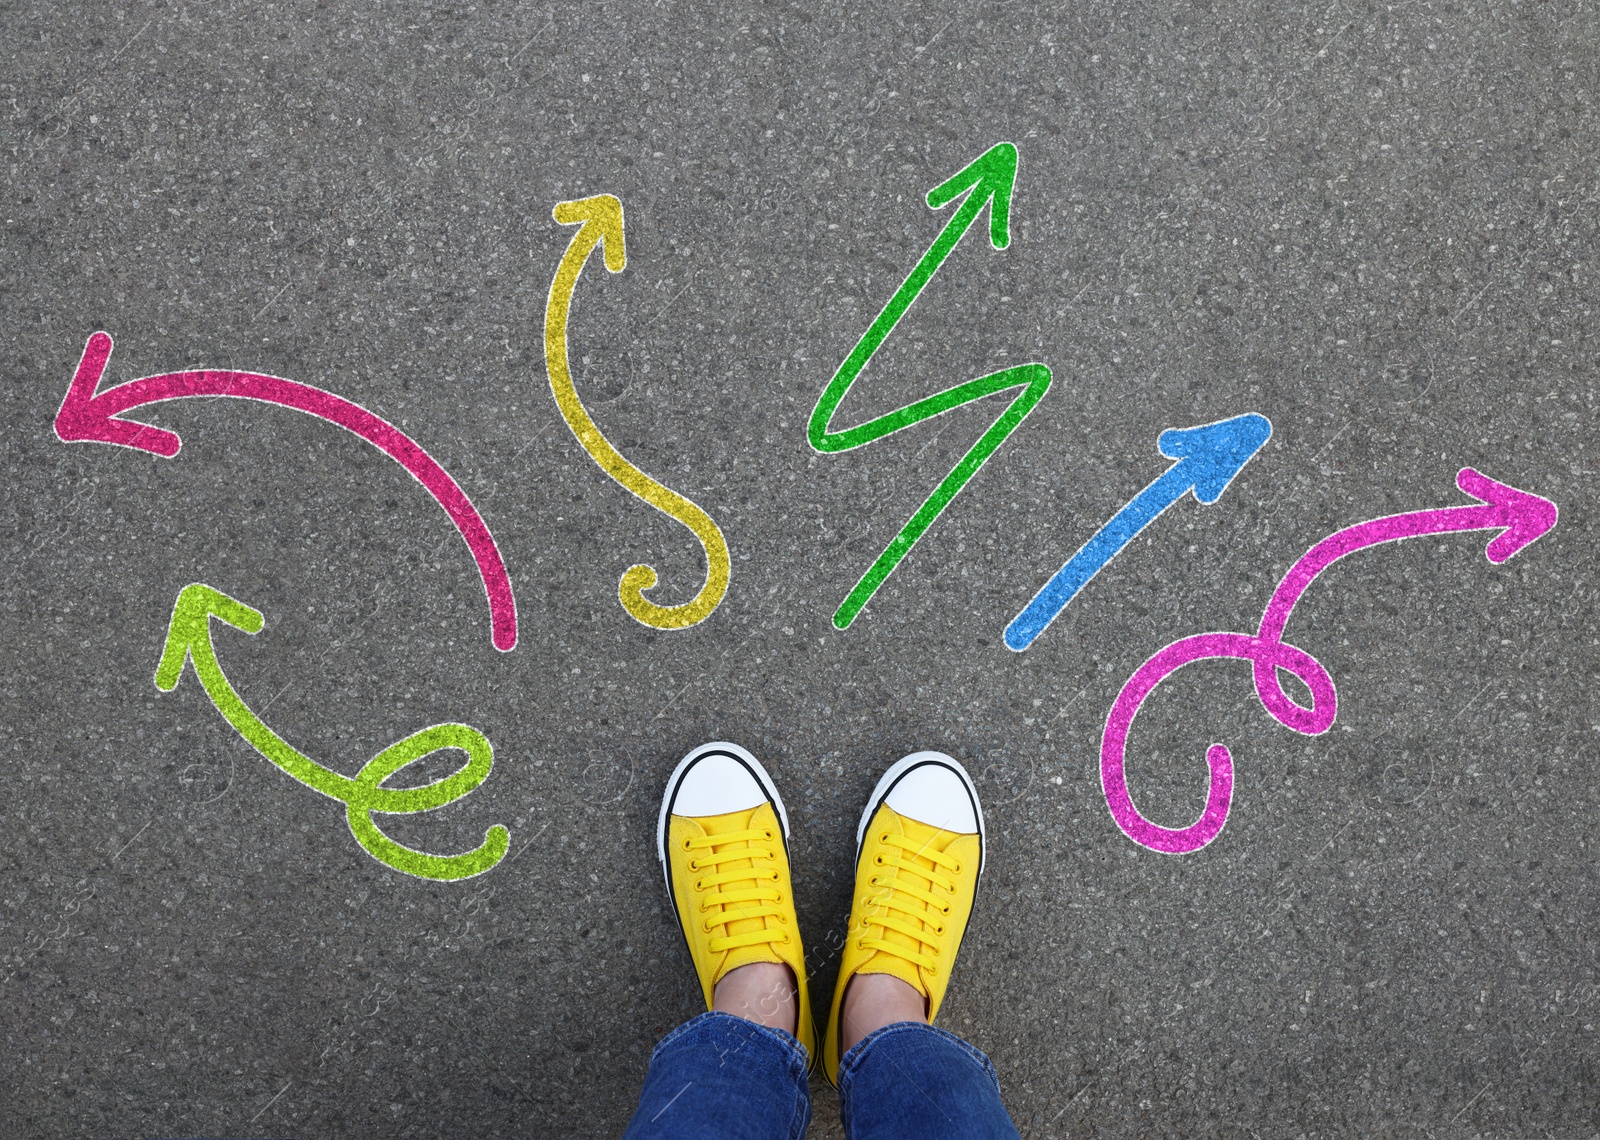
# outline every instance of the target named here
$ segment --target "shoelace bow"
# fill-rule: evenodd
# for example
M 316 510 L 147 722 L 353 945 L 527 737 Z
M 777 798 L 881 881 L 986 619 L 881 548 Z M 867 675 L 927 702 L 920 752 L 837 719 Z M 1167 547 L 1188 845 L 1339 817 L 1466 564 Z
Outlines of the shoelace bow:
M 690 858 L 688 869 L 698 875 L 693 884 L 696 892 L 711 891 L 699 901 L 699 910 L 708 914 L 701 925 L 708 935 L 715 929 L 743 920 L 777 918 L 782 926 L 788 923 L 779 886 L 780 872 L 775 868 L 767 870 L 757 866 L 721 871 L 719 865 L 736 861 L 757 862 L 776 858 L 776 850 L 756 844 L 771 844 L 777 839 L 774 830 L 766 828 L 690 837 L 683 841 L 685 852 L 705 851 Z M 754 945 L 789 942 L 790 934 L 763 921 L 762 929 L 711 938 L 709 948 L 713 954 Z M 731 890 L 720 889 L 731 883 L 749 883 L 753 885 Z M 700 874 L 709 869 L 712 874 Z
M 876 856 L 875 866 L 903 871 L 929 883 L 927 890 L 899 874 L 873 874 L 868 885 L 881 891 L 870 900 L 876 911 L 865 917 L 864 928 L 880 927 L 906 935 L 930 952 L 915 951 L 905 945 L 867 934 L 857 941 L 861 949 L 881 951 L 912 963 L 932 974 L 937 973 L 940 950 L 936 939 L 945 934 L 944 918 L 950 915 L 959 884 L 942 873 L 943 868 L 959 875 L 962 865 L 958 858 L 902 835 L 884 831 L 877 836 L 880 843 L 892 849 Z

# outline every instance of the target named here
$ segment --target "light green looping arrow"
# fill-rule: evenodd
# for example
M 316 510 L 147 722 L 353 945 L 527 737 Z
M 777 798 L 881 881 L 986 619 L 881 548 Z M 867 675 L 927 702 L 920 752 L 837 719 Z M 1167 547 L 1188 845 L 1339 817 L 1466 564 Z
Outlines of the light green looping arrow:
M 456 880 L 478 875 L 495 867 L 508 849 L 509 833 L 503 825 L 491 825 L 478 849 L 447 857 L 409 849 L 384 835 L 371 818 L 371 813 L 407 814 L 437 809 L 468 794 L 482 783 L 492 768 L 493 752 L 490 742 L 477 730 L 465 724 L 449 723 L 426 727 L 385 749 L 366 763 L 353 780 L 311 761 L 276 734 L 247 707 L 223 674 L 211 641 L 209 622 L 212 616 L 252 636 L 263 628 L 263 614 L 209 586 L 197 583 L 185 587 L 178 596 L 154 683 L 164 693 L 175 689 L 188 659 L 216 708 L 256 750 L 302 784 L 345 804 L 351 834 L 370 855 L 389 866 L 416 877 L 434 880 Z M 401 789 L 385 788 L 382 783 L 416 761 L 448 747 L 466 752 L 468 764 L 452 774 L 425 785 Z
M 964 201 L 837 370 L 817 402 L 808 423 L 808 439 L 814 450 L 825 454 L 853 449 L 990 395 L 1020 387 L 1022 391 L 941 482 L 847 595 L 831 620 L 837 629 L 847 628 L 892 571 L 971 478 L 1044 396 L 1051 382 L 1051 372 L 1043 363 L 1027 363 L 975 378 L 849 429 L 830 432 L 830 422 L 851 386 L 987 204 L 990 210 L 990 244 L 999 251 L 1010 243 L 1009 216 L 1019 155 L 1014 143 L 1001 142 L 926 195 L 929 208 L 939 209 L 965 194 Z

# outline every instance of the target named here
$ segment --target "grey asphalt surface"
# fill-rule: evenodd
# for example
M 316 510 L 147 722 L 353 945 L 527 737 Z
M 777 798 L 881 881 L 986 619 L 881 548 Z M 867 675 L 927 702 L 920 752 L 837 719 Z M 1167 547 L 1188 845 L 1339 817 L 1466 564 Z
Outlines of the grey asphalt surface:
M 902 4 L 134 3 L 0 7 L 5 180 L 0 268 L 5 803 L 0 821 L 0 1136 L 613 1136 L 627 1122 L 654 1041 L 697 1010 L 698 990 L 662 893 L 652 842 L 661 783 L 685 750 L 710 738 L 742 742 L 774 773 L 794 821 L 799 911 L 825 1012 L 849 896 L 854 818 L 883 767 L 914 748 L 945 749 L 974 772 L 993 826 L 985 893 L 940 1021 L 989 1053 L 1025 1137 L 1585 1137 L 1600 1134 L 1597 959 L 1596 317 L 1600 19 L 1589 2 Z M 1162 857 L 1129 841 L 1109 816 L 1099 780 L 1099 733 L 1122 682 L 1166 642 L 1205 630 L 1252 630 L 1279 576 L 1320 537 L 1369 517 L 1467 502 L 1453 482 L 1462 465 L 1559 503 L 1557 528 L 1502 567 L 1485 561 L 1483 532 L 1420 540 L 1357 554 L 1317 581 L 1289 627 L 1338 684 L 1339 720 L 1326 736 L 1298 736 L 1265 714 L 1239 661 L 1192 665 L 1146 703 L 1130 746 L 1129 781 L 1151 819 L 1182 826 L 1204 805 L 1206 744 L 1228 742 L 1238 781 L 1228 828 L 1201 853 Z M 967 236 L 843 405 L 844 424 L 1012 363 L 1048 363 L 1053 388 L 844 633 L 828 619 L 860 574 L 1001 408 L 993 399 L 844 455 L 814 455 L 804 423 L 829 376 L 944 223 L 921 196 L 1001 139 L 1021 152 L 1009 250 Z M 384 823 L 397 840 L 447 853 L 508 826 L 507 860 L 466 883 L 422 883 L 365 855 L 334 804 L 279 772 L 229 728 L 190 672 L 170 695 L 151 683 L 175 597 L 204 580 L 265 614 L 260 635 L 217 632 L 217 656 L 244 700 L 291 743 L 344 774 L 424 724 L 466 721 L 495 743 L 490 779 L 450 808 Z M 409 431 L 473 496 L 506 556 L 523 630 L 513 653 L 493 651 L 481 581 L 446 514 L 391 460 L 325 421 L 243 400 L 182 400 L 140 413 L 185 441 L 176 459 L 55 439 L 50 425 L 90 333 L 117 338 L 104 384 L 200 365 L 271 373 L 338 392 Z M 689 533 L 611 483 L 560 420 L 543 368 L 543 303 L 571 231 L 550 220 L 556 201 L 608 191 L 625 203 L 629 268 L 583 274 L 570 335 L 578 390 L 627 457 L 711 512 L 733 548 L 732 588 L 714 616 L 687 632 L 648 631 L 619 607 L 616 580 L 635 561 L 657 565 L 666 602 L 692 596 L 704 563 Z M 1025 654 L 1000 644 L 1003 626 L 1082 542 L 1165 466 L 1155 435 L 1253 410 L 1272 419 L 1273 439 L 1215 506 L 1181 501 L 1131 545 Z M 835 1099 L 816 1082 L 813 1136 L 839 1136 Z

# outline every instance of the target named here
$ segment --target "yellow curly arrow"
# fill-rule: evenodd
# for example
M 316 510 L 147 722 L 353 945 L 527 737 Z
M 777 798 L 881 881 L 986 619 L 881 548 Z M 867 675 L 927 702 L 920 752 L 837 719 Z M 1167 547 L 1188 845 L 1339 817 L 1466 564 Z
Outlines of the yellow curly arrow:
M 655 568 L 644 564 L 633 565 L 621 576 L 618 591 L 622 606 L 639 622 L 658 629 L 683 629 L 697 624 L 713 612 L 727 592 L 731 568 L 727 542 L 714 520 L 695 503 L 650 478 L 627 461 L 602 434 L 580 401 L 570 376 L 567 345 L 567 326 L 572 299 L 581 270 L 597 245 L 603 246 L 605 267 L 614 274 L 626 267 L 622 203 L 615 195 L 605 194 L 556 204 L 553 217 L 561 225 L 580 225 L 558 267 L 549 291 L 545 323 L 545 355 L 552 392 L 565 421 L 585 450 L 610 477 L 640 499 L 686 526 L 703 546 L 707 562 L 707 578 L 700 592 L 689 602 L 672 606 L 657 605 L 642 596 L 659 581 Z

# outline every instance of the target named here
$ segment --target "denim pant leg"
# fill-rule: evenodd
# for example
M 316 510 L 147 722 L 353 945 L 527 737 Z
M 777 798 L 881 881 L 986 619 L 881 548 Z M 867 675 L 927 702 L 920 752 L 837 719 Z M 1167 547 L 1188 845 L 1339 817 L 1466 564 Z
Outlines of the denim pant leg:
M 708 1011 L 670 1032 L 654 1049 L 637 1110 L 623 1140 L 802 1140 L 810 1118 L 806 1052 L 793 1036 L 729 1014 Z
M 1019 1135 L 1002 1103 L 997 1075 L 987 1057 L 957 1036 L 923 1023 L 904 1022 L 882 1027 L 857 1043 L 840 1062 L 839 1083 L 844 1127 L 848 1140 L 1017 1140 Z

